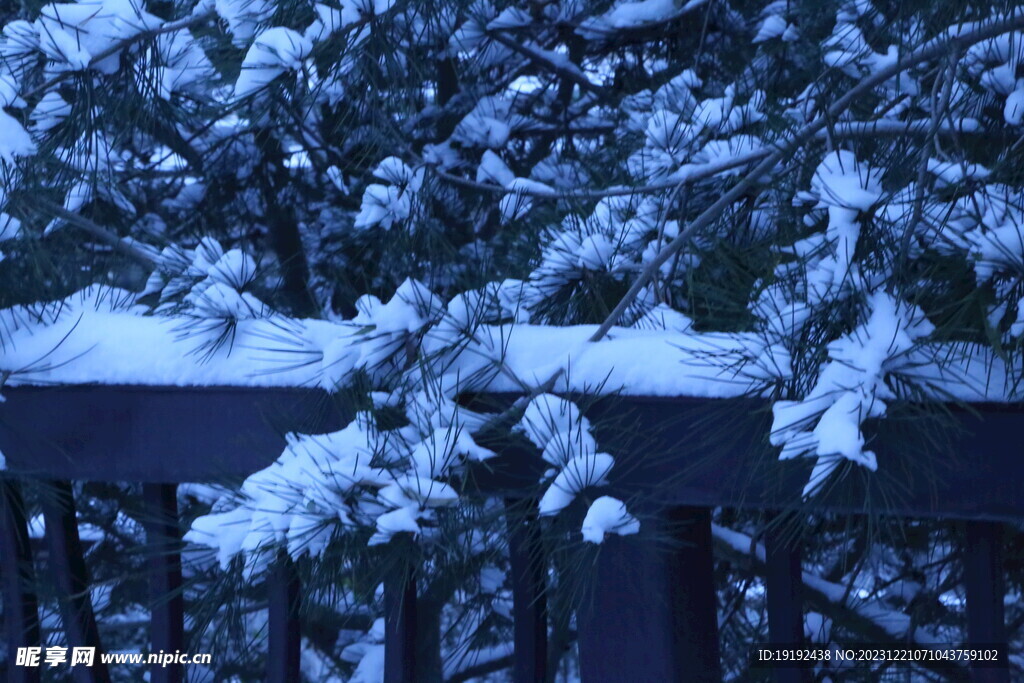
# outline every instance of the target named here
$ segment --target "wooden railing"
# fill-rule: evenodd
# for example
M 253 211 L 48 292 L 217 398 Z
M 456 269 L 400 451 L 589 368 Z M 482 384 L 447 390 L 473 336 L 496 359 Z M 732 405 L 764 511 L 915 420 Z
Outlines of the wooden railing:
M 239 478 L 268 465 L 281 453 L 287 431 L 320 432 L 341 428 L 351 415 L 323 391 L 301 389 L 98 387 L 8 387 L 0 414 L 0 446 L 9 466 L 0 482 L 0 568 L 9 681 L 39 681 L 40 668 L 12 666 L 16 649 L 41 644 L 32 552 L 19 479 L 46 479 L 42 503 L 49 570 L 59 591 L 67 647 L 94 647 L 102 651 L 79 534 L 71 481 L 135 481 L 144 484 L 151 604 L 151 651 L 186 651 L 176 492 L 177 483 Z M 803 509 L 865 513 L 882 477 L 854 477 L 818 497 L 810 508 L 798 496 L 808 473 L 804 463 L 778 463 L 763 446 L 768 412 L 763 401 L 630 398 L 596 400 L 586 408 L 602 449 L 617 455 L 610 493 L 634 503 L 648 530 L 669 541 L 655 545 L 611 537 L 601 548 L 592 582 L 595 587 L 576 615 L 582 680 L 721 681 L 711 515 L 712 507 L 756 508 L 784 517 Z M 966 520 L 965 584 L 968 603 L 968 644 L 1004 643 L 1002 522 L 1024 519 L 1024 461 L 1017 446 L 1024 415 L 1019 407 L 986 405 L 902 422 L 898 412 L 878 425 L 875 449 L 885 454 L 885 467 L 905 480 L 898 496 L 888 492 L 886 513 L 906 517 L 937 517 Z M 547 571 L 538 520 L 527 514 L 508 515 L 514 623 L 514 681 L 549 681 Z M 804 624 L 800 546 L 775 523 L 764 537 L 769 639 L 776 644 L 801 644 Z M 282 556 L 267 575 L 269 647 L 266 681 L 299 681 L 301 585 L 292 564 Z M 385 680 L 394 683 L 419 680 L 416 583 L 412 568 L 399 568 L 385 577 Z M 506 497 L 510 506 L 530 507 L 516 496 L 537 493 L 522 484 L 538 480 L 521 453 L 488 465 L 475 480 L 483 495 Z M 151 683 L 183 681 L 181 666 L 152 667 Z M 73 669 L 76 681 L 107 681 L 110 673 L 98 665 Z M 1010 681 L 1008 668 L 970 670 L 973 681 Z M 955 455 L 942 467 L 927 473 L 924 464 L 936 461 L 936 443 Z M 777 669 L 777 682 L 803 681 L 807 670 Z

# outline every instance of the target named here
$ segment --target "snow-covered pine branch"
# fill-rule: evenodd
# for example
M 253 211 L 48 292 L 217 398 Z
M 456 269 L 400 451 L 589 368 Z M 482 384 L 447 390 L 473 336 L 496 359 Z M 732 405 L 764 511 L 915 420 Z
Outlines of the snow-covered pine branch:
M 242 376 L 257 385 L 312 384 L 345 396 L 358 416 L 338 433 L 291 435 L 280 459 L 237 489 L 193 501 L 191 540 L 214 551 L 195 566 L 214 576 L 244 564 L 252 577 L 281 549 L 315 574 L 337 565 L 359 584 L 368 615 L 378 609 L 379 560 L 414 549 L 451 636 L 435 674 L 502 658 L 508 623 L 507 551 L 498 532 L 514 512 L 463 487 L 467 470 L 487 466 L 499 436 L 515 439 L 543 471 L 528 510 L 556 543 L 573 548 L 648 530 L 624 502 L 601 494 L 621 473 L 571 394 L 620 392 L 711 397 L 760 396 L 774 404 L 772 428 L 762 436 L 784 458 L 812 458 L 817 465 L 804 493 L 815 496 L 842 462 L 888 475 L 886 454 L 869 445 L 873 423 L 906 399 L 1019 400 L 1024 313 L 1024 188 L 1015 169 L 1024 119 L 1024 82 L 1018 76 L 1024 14 L 975 1 L 900 9 L 879 1 L 785 2 L 630 0 L 498 4 L 375 0 L 226 0 L 171 3 L 81 0 L 20 9 L 4 24 L 0 45 L 0 374 L 10 383 L 91 381 L 208 383 Z M 380 628 L 370 629 L 341 648 L 339 671 L 375 681 L 382 657 Z M 462 406 L 463 393 L 512 393 L 510 409 L 486 414 Z

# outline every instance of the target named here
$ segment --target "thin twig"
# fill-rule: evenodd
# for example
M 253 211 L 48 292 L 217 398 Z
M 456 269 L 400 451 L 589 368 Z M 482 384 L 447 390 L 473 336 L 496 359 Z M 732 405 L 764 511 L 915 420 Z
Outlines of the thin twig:
M 922 219 L 925 196 L 925 181 L 927 176 L 928 148 L 925 144 L 922 148 L 916 183 L 912 216 L 902 235 L 898 262 L 901 268 L 907 264 L 913 236 Z M 944 71 L 940 69 L 936 76 L 936 86 L 941 80 L 942 84 L 941 93 L 933 97 L 933 105 L 932 118 L 929 134 L 929 139 L 934 138 L 940 127 L 942 117 L 949 104 L 953 83 L 955 79 L 955 69 L 959 57 L 959 53 L 952 53 L 949 59 L 949 67 L 945 74 L 946 78 L 942 78 Z

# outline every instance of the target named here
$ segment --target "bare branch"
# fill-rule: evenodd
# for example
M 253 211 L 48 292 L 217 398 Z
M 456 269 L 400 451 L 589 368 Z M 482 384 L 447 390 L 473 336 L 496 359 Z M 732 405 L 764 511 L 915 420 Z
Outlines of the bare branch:
M 50 214 L 67 222 L 84 231 L 98 241 L 108 245 L 120 253 L 149 268 L 156 267 L 156 260 L 143 250 L 123 240 L 119 236 L 88 219 L 72 212 L 48 200 L 42 199 L 35 199 L 35 205 L 46 210 Z

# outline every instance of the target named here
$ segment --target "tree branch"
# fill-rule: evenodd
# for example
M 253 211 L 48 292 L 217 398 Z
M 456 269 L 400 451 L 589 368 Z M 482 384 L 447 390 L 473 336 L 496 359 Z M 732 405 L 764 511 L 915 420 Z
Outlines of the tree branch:
M 691 166 L 682 176 L 666 181 L 635 187 L 622 186 L 598 189 L 575 189 L 547 191 L 523 188 L 515 190 L 515 194 L 540 199 L 590 200 L 611 197 L 658 193 L 705 179 L 729 170 L 762 160 L 776 150 L 774 146 L 768 145 L 745 154 L 712 163 Z M 876 121 L 864 121 L 842 122 L 835 124 L 831 132 L 833 136 L 846 138 L 871 137 L 882 135 L 898 136 L 902 135 L 963 134 L 985 134 L 985 130 L 973 120 L 962 120 L 959 126 L 944 124 L 932 130 L 932 121 L 925 119 L 903 121 L 885 119 Z M 495 194 L 506 194 L 510 191 L 500 186 L 475 181 L 435 169 L 437 176 L 451 184 Z M 828 136 L 826 130 L 819 130 L 812 136 L 817 140 L 825 140 Z
M 896 637 L 871 615 L 860 612 L 834 596 L 847 594 L 846 586 L 830 582 L 805 570 L 802 575 L 804 598 L 814 610 L 826 616 L 842 626 L 872 642 L 895 647 L 906 646 L 907 641 Z M 745 567 L 762 576 L 766 575 L 765 549 L 762 544 L 757 543 L 749 536 L 716 524 L 711 526 L 715 550 L 736 565 Z M 936 662 L 925 660 L 917 663 L 922 667 L 956 680 L 965 680 L 969 678 L 967 670 L 962 667 L 940 661 Z M 930 647 L 932 643 L 920 641 L 911 633 L 910 638 L 918 647 Z
M 98 241 L 108 245 L 118 252 L 132 259 L 148 268 L 154 268 L 157 264 L 156 259 L 145 251 L 125 241 L 114 233 L 86 218 L 70 211 L 46 199 L 36 199 L 34 203 L 38 207 L 44 209 L 53 216 L 61 219 L 87 233 Z
M 190 28 L 202 23 L 215 16 L 215 12 L 211 10 L 206 12 L 163 24 L 157 28 L 141 31 L 115 44 L 92 57 L 88 65 L 88 69 L 107 58 L 116 54 L 137 42 L 163 34 Z M 60 83 L 79 72 L 79 70 L 70 70 L 62 72 L 51 78 L 22 96 L 24 99 L 28 100 L 38 95 L 44 94 Z
M 647 265 L 624 296 L 590 339 L 596 341 L 602 339 L 618 321 L 627 308 L 659 271 L 660 267 L 687 244 L 696 233 L 713 223 L 729 206 L 762 180 L 776 175 L 779 162 L 796 151 L 848 108 L 860 97 L 875 87 L 913 66 L 956 50 L 962 52 L 969 46 L 1024 26 L 1024 11 L 1019 11 L 1009 18 L 990 22 L 981 22 L 972 30 L 946 37 L 935 38 L 897 62 L 862 79 L 837 100 L 823 113 L 776 147 L 775 151 L 770 154 L 693 221 Z
M 609 96 L 609 91 L 605 88 L 594 83 L 585 76 L 578 66 L 567 61 L 572 67 L 559 63 L 552 59 L 541 50 L 528 45 L 522 44 L 498 31 L 491 31 L 487 35 L 497 42 L 522 55 L 534 63 L 564 79 L 577 83 L 581 88 L 602 96 Z

